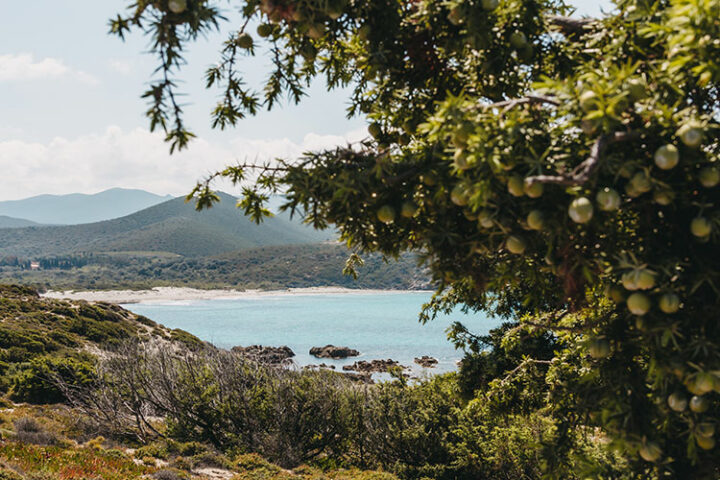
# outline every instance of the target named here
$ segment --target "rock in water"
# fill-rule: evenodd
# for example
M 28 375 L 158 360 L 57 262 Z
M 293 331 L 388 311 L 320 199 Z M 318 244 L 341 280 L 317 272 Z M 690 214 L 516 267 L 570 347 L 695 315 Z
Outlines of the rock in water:
M 432 357 L 425 355 L 424 356 L 417 358 L 414 359 L 414 362 L 419 365 L 425 368 L 433 368 L 438 364 L 438 360 Z
M 358 361 L 351 365 L 346 365 L 342 367 L 344 371 L 353 371 L 365 373 L 381 373 L 388 372 L 391 367 L 401 367 L 403 370 L 408 368 L 391 359 L 386 360 Z
M 370 384 L 374 383 L 370 374 L 362 373 L 346 372 L 342 374 L 347 378 L 353 381 L 360 383 Z
M 271 347 L 259 345 L 253 345 L 247 347 L 237 346 L 232 348 L 232 352 L 240 355 L 248 359 L 262 364 L 274 366 L 285 366 L 293 362 L 291 358 L 295 356 L 294 352 L 287 346 L 275 347 Z
M 340 359 L 357 356 L 361 353 L 356 350 L 352 349 L 348 347 L 338 347 L 331 345 L 327 345 L 324 347 L 315 347 L 311 348 L 309 353 L 314 356 L 318 358 L 325 358 Z
M 320 363 L 322 364 L 314 365 L 314 364 L 302 366 L 304 370 L 309 370 L 328 369 L 335 370 L 337 366 L 333 365 L 329 365 L 324 363 Z

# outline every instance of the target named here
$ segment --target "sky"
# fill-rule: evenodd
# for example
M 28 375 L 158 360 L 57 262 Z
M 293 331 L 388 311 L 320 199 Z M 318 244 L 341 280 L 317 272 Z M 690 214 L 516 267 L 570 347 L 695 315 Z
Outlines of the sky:
M 298 105 L 286 104 L 242 121 L 233 130 L 215 131 L 210 128 L 210 111 L 219 92 L 204 89 L 203 76 L 206 68 L 218 58 L 218 50 L 231 24 L 193 45 L 187 55 L 188 64 L 181 74 L 181 90 L 187 94 L 186 121 L 198 137 L 187 150 L 171 156 L 159 133 L 150 134 L 145 114 L 146 104 L 140 97 L 154 69 L 156 59 L 147 52 L 148 39 L 138 31 L 123 41 L 108 34 L 108 19 L 123 11 L 131 2 L 127 0 L 0 0 L 3 12 L 0 18 L 0 201 L 24 198 L 40 194 L 93 193 L 115 187 L 138 188 L 161 194 L 184 195 L 204 175 L 238 161 L 258 161 L 280 157 L 295 158 L 305 151 L 324 148 L 359 140 L 366 135 L 364 121 L 359 118 L 346 119 L 348 91 L 339 90 L 328 92 L 321 80 L 312 85 L 306 98 Z M 260 86 L 270 63 L 261 55 L 247 60 L 242 66 L 250 85 Z M 573 0 L 578 15 L 598 15 L 602 7 L 609 8 L 609 1 Z M 235 16 L 228 1 L 219 3 L 231 21 Z

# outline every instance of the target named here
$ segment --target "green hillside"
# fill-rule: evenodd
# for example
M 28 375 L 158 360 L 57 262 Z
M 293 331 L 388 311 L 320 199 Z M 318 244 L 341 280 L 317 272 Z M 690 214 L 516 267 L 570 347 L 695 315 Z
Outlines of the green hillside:
M 39 226 L 39 224 L 29 220 L 2 215 L 0 215 L 0 229 L 5 228 L 19 228 L 35 226 Z
M 384 261 L 380 255 L 370 255 L 364 258 L 366 264 L 358 269 L 358 280 L 342 273 L 349 251 L 342 245 L 326 243 L 322 244 L 274 246 L 249 249 L 207 257 L 186 257 L 160 252 L 154 254 L 133 252 L 48 258 L 37 258 L 41 265 L 41 270 L 31 271 L 20 262 L 3 262 L 0 257 L 0 282 L 29 284 L 46 289 L 116 289 L 120 288 L 141 289 L 159 286 L 186 286 L 198 288 L 251 288 L 274 289 L 325 286 L 337 286 L 350 288 L 408 289 L 429 288 L 429 277 L 418 266 L 414 256 L 406 255 L 397 260 Z
M 37 403 L 52 403 L 62 400 L 62 394 L 49 379 L 47 373 L 52 370 L 61 372 L 74 382 L 81 382 L 91 374 L 96 357 L 92 352 L 98 352 L 133 338 L 140 338 L 180 342 L 199 345 L 200 341 L 186 332 L 170 330 L 112 304 L 63 301 L 40 298 L 33 288 L 0 284 L 0 397 L 7 393 L 13 400 Z
M 121 217 L 166 201 L 173 197 L 167 196 L 162 196 L 141 190 L 131 189 L 113 188 L 96 194 L 40 195 L 20 200 L 6 201 L 0 202 L 0 214 L 25 219 L 42 224 L 55 225 L 71 225 L 97 222 Z
M 0 229 L 0 256 L 42 257 L 90 252 L 147 251 L 154 252 L 169 252 L 185 256 L 206 256 L 255 247 L 310 243 L 327 240 L 333 235 L 328 232 L 318 232 L 283 214 L 269 219 L 259 225 L 253 223 L 236 208 L 234 198 L 229 195 L 221 194 L 222 201 L 211 209 L 198 212 L 180 197 L 118 219 L 82 225 L 7 229 Z

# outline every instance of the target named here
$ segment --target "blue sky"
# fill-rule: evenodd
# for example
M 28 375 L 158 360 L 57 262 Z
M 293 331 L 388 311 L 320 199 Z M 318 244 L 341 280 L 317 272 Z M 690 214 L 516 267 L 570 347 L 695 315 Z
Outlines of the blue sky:
M 122 0 L 4 0 L 0 20 L 0 168 L 4 172 L 0 200 L 15 199 L 43 193 L 93 192 L 117 186 L 149 189 L 158 193 L 183 194 L 203 174 L 238 159 L 256 159 L 296 155 L 305 150 L 359 138 L 364 127 L 362 119 L 345 119 L 346 91 L 327 92 L 321 82 L 315 83 L 301 105 L 286 105 L 244 121 L 235 129 L 223 132 L 212 131 L 209 126 L 209 113 L 217 92 L 205 91 L 202 78 L 206 67 L 215 60 L 225 33 L 215 34 L 193 46 L 187 56 L 189 64 L 182 73 L 183 88 L 192 103 L 187 108 L 187 123 L 201 137 L 187 152 L 171 158 L 157 136 L 149 135 L 144 115 L 145 105 L 140 97 L 155 65 L 153 56 L 145 54 L 147 39 L 138 33 L 123 42 L 107 33 L 107 21 L 130 3 Z M 250 84 L 259 85 L 268 66 L 267 60 L 260 57 L 248 60 L 244 67 Z M 578 14 L 597 15 L 604 2 L 577 0 Z M 229 2 L 221 2 L 222 7 L 229 8 Z

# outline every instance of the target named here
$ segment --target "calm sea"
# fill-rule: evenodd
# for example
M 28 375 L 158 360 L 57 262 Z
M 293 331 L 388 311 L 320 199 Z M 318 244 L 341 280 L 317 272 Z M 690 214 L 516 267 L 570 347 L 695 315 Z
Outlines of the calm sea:
M 446 330 L 454 321 L 462 321 L 476 333 L 482 334 L 499 324 L 498 320 L 488 318 L 482 314 L 463 314 L 459 310 L 423 325 L 417 321 L 422 304 L 430 299 L 430 294 L 425 292 L 388 292 L 384 293 L 355 293 L 261 296 L 239 299 L 143 303 L 123 305 L 128 309 L 169 327 L 183 329 L 219 347 L 228 348 L 238 345 L 246 346 L 257 344 L 275 346 L 287 345 L 296 353 L 295 362 L 300 365 L 324 363 L 336 365 L 337 369 L 356 360 L 393 359 L 406 366 L 412 367 L 415 374 L 422 374 L 422 369 L 412 362 L 415 357 L 427 355 L 437 358 L 440 364 L 431 372 L 444 372 L 456 369 L 456 361 L 462 358 L 462 352 L 456 350 L 447 339 Z M 315 358 L 309 355 L 309 348 L 328 344 L 351 347 L 361 352 L 360 357 L 337 361 Z

